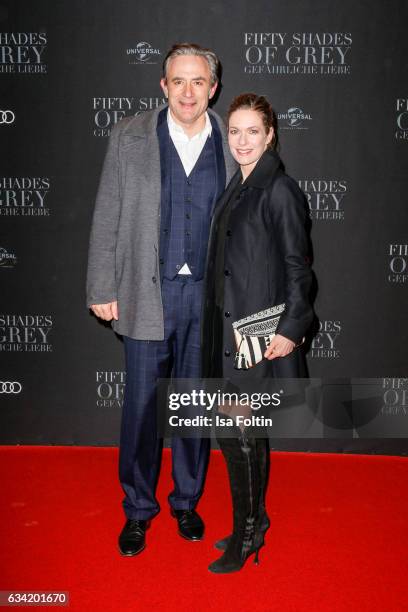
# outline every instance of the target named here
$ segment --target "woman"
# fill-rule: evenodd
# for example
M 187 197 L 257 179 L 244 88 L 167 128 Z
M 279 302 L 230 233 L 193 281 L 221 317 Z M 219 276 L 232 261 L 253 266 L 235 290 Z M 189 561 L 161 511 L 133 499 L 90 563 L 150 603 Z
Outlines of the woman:
M 312 277 L 308 262 L 308 241 L 305 229 L 307 213 L 304 197 L 296 182 L 285 174 L 277 151 L 277 122 L 275 113 L 264 97 L 249 92 L 234 99 L 228 111 L 228 136 L 231 153 L 240 166 L 217 205 L 213 218 L 208 252 L 203 324 L 203 376 L 237 380 L 253 380 L 265 378 L 298 378 L 306 375 L 303 355 L 299 347 L 313 317 L 308 297 Z M 259 549 L 264 543 L 264 535 L 270 524 L 264 504 L 268 470 L 269 449 L 267 439 L 251 437 L 250 432 L 237 429 L 235 438 L 217 437 L 227 465 L 233 504 L 233 534 L 216 543 L 216 547 L 224 551 L 223 555 L 209 566 L 210 572 L 229 573 L 241 569 L 248 557 L 254 553 L 257 563 Z M 234 366 L 236 350 L 232 322 L 280 304 L 285 304 L 274 337 L 265 351 L 263 360 L 247 370 L 237 370 Z

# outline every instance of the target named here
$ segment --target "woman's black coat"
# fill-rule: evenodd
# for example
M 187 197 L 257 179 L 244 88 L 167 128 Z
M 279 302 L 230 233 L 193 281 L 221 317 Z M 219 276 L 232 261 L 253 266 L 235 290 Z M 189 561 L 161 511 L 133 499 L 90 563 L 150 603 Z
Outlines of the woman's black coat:
M 284 302 L 287 307 L 282 315 L 276 332 L 298 343 L 302 341 L 312 321 L 313 313 L 308 299 L 312 279 L 308 255 L 308 240 L 305 228 L 307 208 L 303 194 L 295 181 L 283 172 L 280 158 L 275 151 L 267 150 L 244 183 L 240 192 L 232 204 L 225 237 L 224 286 L 224 307 L 220 317 L 222 329 L 216 324 L 217 318 L 215 311 L 215 260 L 220 216 L 234 190 L 242 178 L 240 169 L 235 174 L 225 192 L 216 205 L 212 221 L 207 260 L 203 306 L 202 339 L 202 369 L 204 377 L 222 376 L 213 365 L 222 361 L 222 373 L 224 377 L 239 372 L 232 368 L 236 349 L 233 338 L 232 322 Z M 303 357 L 298 348 L 289 355 L 269 362 L 265 360 L 250 370 L 254 375 L 284 377 L 304 376 Z

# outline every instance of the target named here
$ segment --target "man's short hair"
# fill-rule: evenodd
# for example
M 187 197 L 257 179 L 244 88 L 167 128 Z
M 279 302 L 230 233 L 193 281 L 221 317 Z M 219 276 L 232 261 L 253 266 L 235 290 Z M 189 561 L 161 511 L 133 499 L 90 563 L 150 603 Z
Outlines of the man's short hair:
M 193 43 L 177 43 L 179 44 L 174 44 L 168 52 L 163 62 L 163 78 L 166 79 L 169 62 L 176 57 L 184 55 L 191 55 L 204 57 L 208 63 L 211 77 L 211 86 L 215 84 L 219 79 L 220 62 L 216 54 L 209 49 L 205 48 Z

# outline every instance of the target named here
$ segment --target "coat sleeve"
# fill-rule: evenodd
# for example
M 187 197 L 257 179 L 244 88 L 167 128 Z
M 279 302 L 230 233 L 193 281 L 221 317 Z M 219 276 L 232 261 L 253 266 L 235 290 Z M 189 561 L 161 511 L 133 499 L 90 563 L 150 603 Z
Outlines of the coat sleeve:
M 121 205 L 119 171 L 119 142 L 125 119 L 114 126 L 111 133 L 100 179 L 92 222 L 89 247 L 86 292 L 86 301 L 88 307 L 93 304 L 103 304 L 117 300 L 117 292 L 115 266 L 115 257 L 119 218 Z
M 297 344 L 302 341 L 313 319 L 313 313 L 309 299 L 312 277 L 309 254 L 309 243 L 305 227 L 307 210 L 304 196 L 295 181 L 286 175 L 282 175 L 274 182 L 270 196 L 270 208 L 274 230 L 274 236 L 277 241 L 281 258 L 280 264 L 284 267 L 284 279 L 285 310 L 280 319 L 276 332 L 292 340 Z

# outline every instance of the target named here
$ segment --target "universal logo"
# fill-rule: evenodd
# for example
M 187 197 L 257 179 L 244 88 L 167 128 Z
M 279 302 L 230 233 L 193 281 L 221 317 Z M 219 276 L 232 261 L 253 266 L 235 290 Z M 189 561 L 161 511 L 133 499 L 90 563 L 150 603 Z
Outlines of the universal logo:
M 284 120 L 285 124 L 280 124 L 280 130 L 302 130 L 309 129 L 307 123 L 312 120 L 311 114 L 305 113 L 304 114 L 303 110 L 297 107 L 291 107 L 285 112 L 278 113 L 278 119 L 281 123 Z
M 16 381 L 0 381 L 0 394 L 11 394 L 15 395 L 20 393 L 22 390 L 22 386 L 20 382 Z
M 343 179 L 339 180 L 329 179 L 305 179 L 297 181 L 304 193 L 307 199 L 310 211 L 310 217 L 315 220 L 344 220 L 344 199 L 348 190 L 347 181 Z
M 407 416 L 408 412 L 408 378 L 383 378 L 383 405 L 381 413 L 385 415 L 398 416 Z
M 244 37 L 244 53 L 245 57 L 244 72 L 251 74 L 271 74 L 275 76 L 294 75 L 347 75 L 351 73 L 350 58 L 352 42 L 351 33 L 331 32 L 316 33 L 312 32 L 296 33 L 260 32 L 245 32 Z
M 50 215 L 50 210 L 47 205 L 48 195 L 50 188 L 50 179 L 43 177 L 0 177 L 0 215 L 7 216 L 40 216 L 44 217 Z
M 16 266 L 17 262 L 17 258 L 15 254 L 13 253 L 9 253 L 5 248 L 1 247 L 0 248 L 0 268 L 13 268 Z
M 17 33 L 0 33 L 0 73 L 17 74 L 43 74 L 47 73 L 47 65 L 44 60 L 45 51 L 47 47 L 47 35 L 43 32 L 21 32 Z
M 335 359 L 340 357 L 340 350 L 336 347 L 342 329 L 340 320 L 324 320 L 319 322 L 319 330 L 313 339 L 311 346 L 311 357 L 316 358 Z
M 134 48 L 128 48 L 126 51 L 128 57 L 129 55 L 129 64 L 133 65 L 136 64 L 155 64 L 159 61 L 161 53 L 159 49 L 153 47 L 147 42 L 138 42 Z
M 126 374 L 125 371 L 96 371 L 96 387 L 97 399 L 96 403 L 97 407 L 108 408 L 122 408 L 124 395 Z
M 166 98 L 154 97 L 97 97 L 92 99 L 93 123 L 93 135 L 99 137 L 108 137 L 113 127 L 118 121 L 124 117 L 134 115 L 138 115 L 146 111 L 157 108 L 166 102 Z
M 396 107 L 397 115 L 396 119 L 397 129 L 395 133 L 395 139 L 400 140 L 408 140 L 408 98 L 399 98 L 396 103 Z
M 402 284 L 408 282 L 408 244 L 390 244 L 388 248 L 389 262 L 388 282 L 395 284 Z
M 0 314 L 0 352 L 52 352 L 52 347 L 49 336 L 53 328 L 53 320 L 51 315 L 28 315 L 6 314 Z

